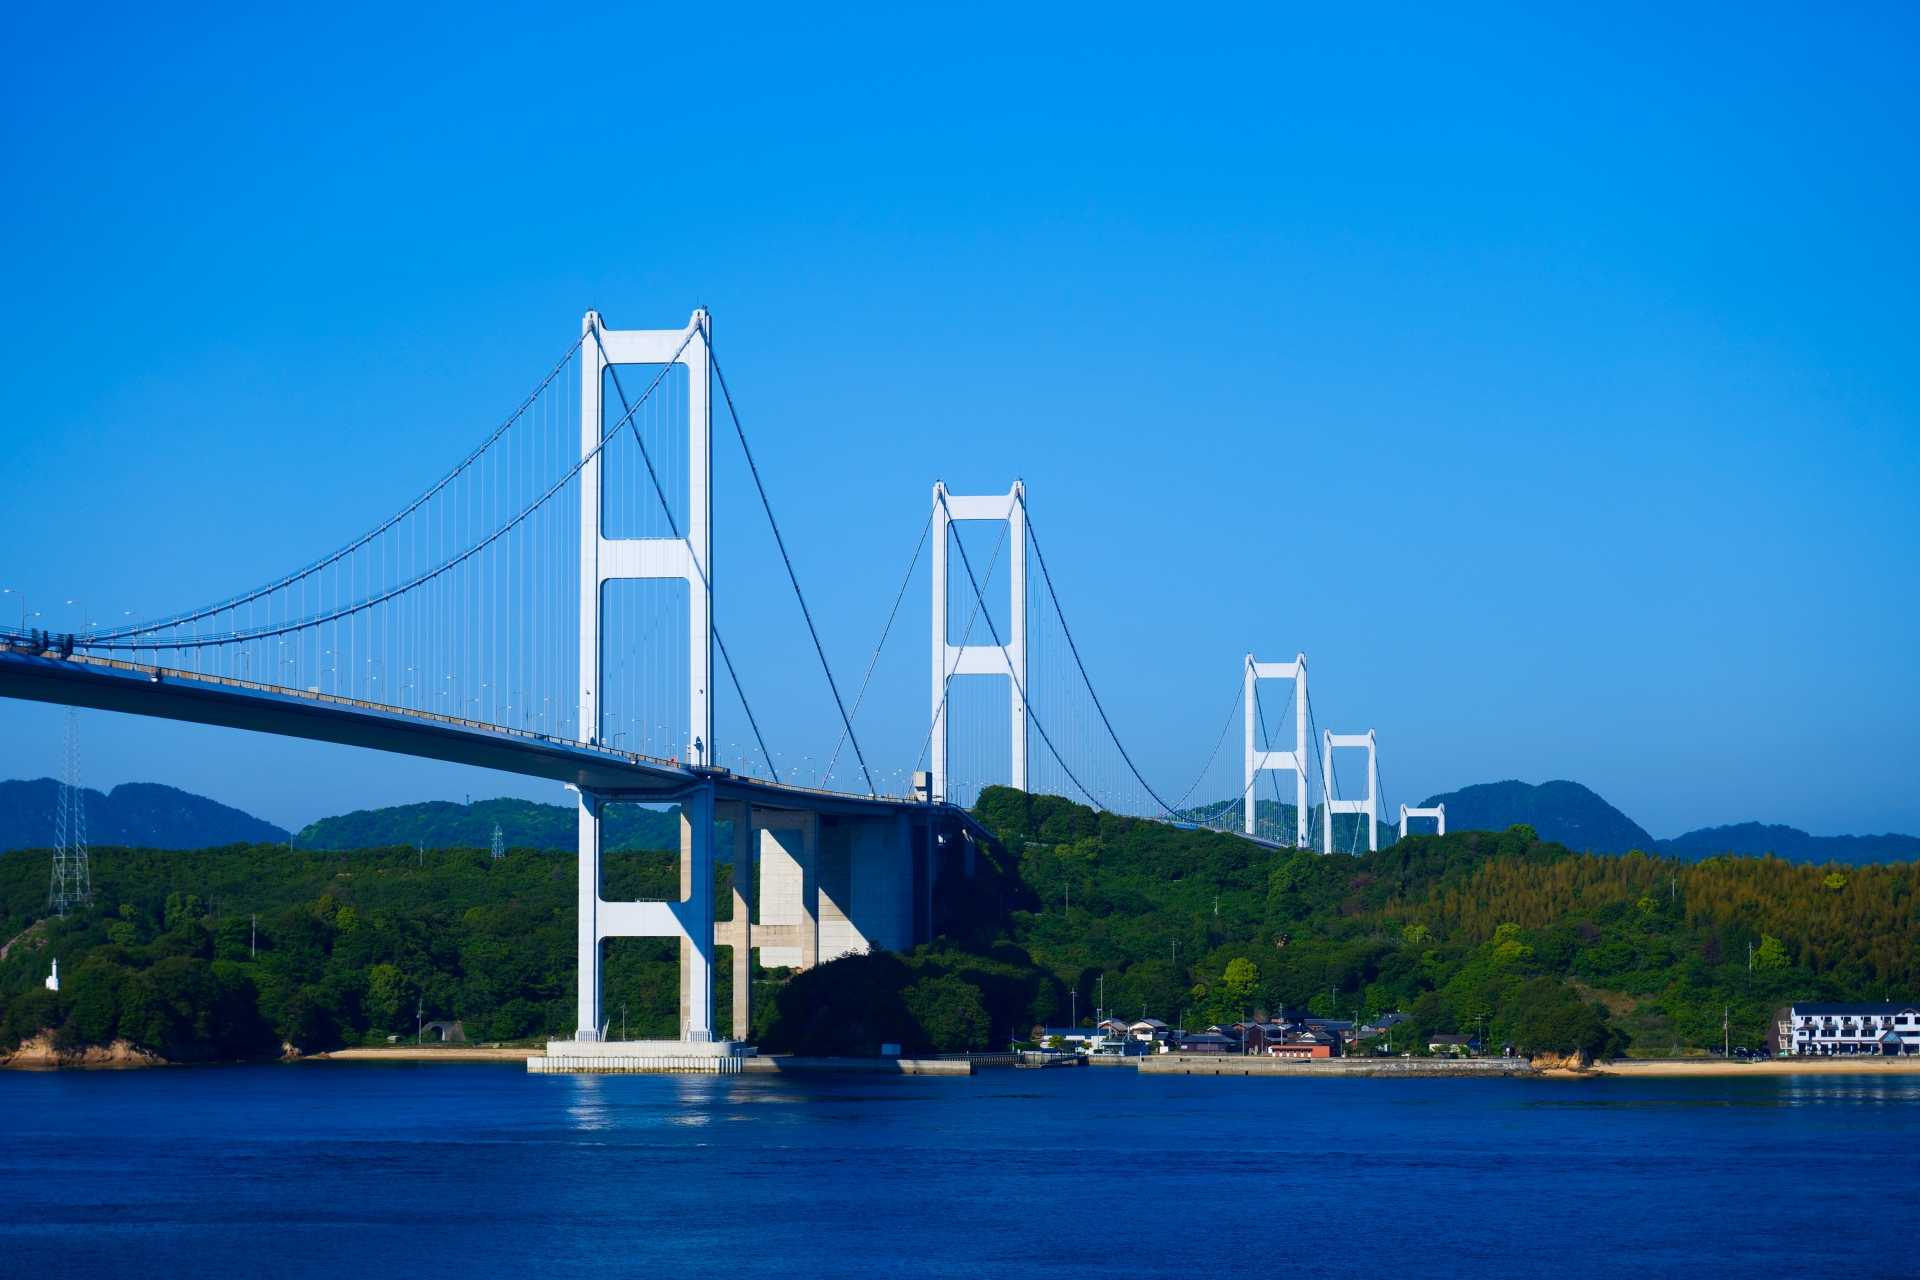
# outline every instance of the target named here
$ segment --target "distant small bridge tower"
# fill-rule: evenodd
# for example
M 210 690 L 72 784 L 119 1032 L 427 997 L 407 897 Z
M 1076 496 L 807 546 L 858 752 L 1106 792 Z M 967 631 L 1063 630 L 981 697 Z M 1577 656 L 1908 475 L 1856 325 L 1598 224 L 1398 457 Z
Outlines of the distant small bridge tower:
M 1399 808 L 1399 836 L 1404 839 L 1408 834 L 1408 821 L 1412 818 L 1432 818 L 1438 821 L 1437 835 L 1446 835 L 1445 803 L 1429 808 L 1414 808 L 1402 803 Z
M 940 481 L 933 488 L 932 539 L 932 709 L 931 750 L 932 800 L 949 799 L 948 698 L 950 681 L 956 675 L 1007 675 L 1011 686 L 1011 786 L 1023 790 L 1028 789 L 1027 728 L 1028 718 L 1026 528 L 1024 483 L 1016 482 L 1006 495 L 964 496 L 951 494 Z M 1009 557 L 1011 615 L 1006 636 L 1001 636 L 988 613 L 988 644 L 974 642 L 970 632 L 959 645 L 950 644 L 949 591 L 950 524 L 955 521 L 1003 521 L 1007 523 L 1006 552 Z M 973 585 L 984 594 L 988 584 L 975 578 Z
M 1296 847 L 1310 846 L 1309 828 L 1307 747 L 1308 743 L 1307 681 L 1306 659 L 1302 652 L 1292 663 L 1261 663 L 1248 653 L 1245 668 L 1245 742 L 1244 829 L 1247 835 L 1256 834 L 1255 781 L 1261 770 L 1293 771 L 1296 779 Z M 1257 682 L 1262 679 L 1290 679 L 1294 681 L 1295 745 L 1292 751 L 1260 750 L 1257 734 L 1258 705 L 1256 700 Z
M 1375 731 L 1369 730 L 1365 735 L 1338 735 L 1328 731 L 1324 733 L 1323 766 L 1323 790 L 1325 794 L 1323 833 L 1323 852 L 1331 854 L 1333 847 L 1333 816 L 1338 813 L 1365 814 L 1368 819 L 1367 832 L 1370 851 L 1378 851 L 1377 749 Z M 1368 752 L 1366 797 L 1361 800 L 1339 800 L 1334 797 L 1334 773 L 1332 755 L 1335 748 L 1363 748 Z

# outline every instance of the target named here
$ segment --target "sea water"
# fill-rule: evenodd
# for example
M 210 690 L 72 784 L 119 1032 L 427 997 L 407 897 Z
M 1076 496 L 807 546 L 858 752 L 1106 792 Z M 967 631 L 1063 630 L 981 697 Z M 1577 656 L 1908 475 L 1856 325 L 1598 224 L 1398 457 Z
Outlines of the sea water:
M 1063 1270 L 1121 1274 L 1716 1275 L 1833 1268 L 1874 1275 L 1920 1275 L 1912 1232 L 1920 1217 L 1920 1079 L 1836 1076 L 1621 1080 L 1322 1079 L 1142 1076 L 1129 1069 L 985 1070 L 970 1078 L 852 1076 L 540 1076 L 515 1065 L 321 1063 L 87 1072 L 0 1072 L 0 1252 L 10 1274 L 281 1276 L 382 1274 L 924 1276 Z

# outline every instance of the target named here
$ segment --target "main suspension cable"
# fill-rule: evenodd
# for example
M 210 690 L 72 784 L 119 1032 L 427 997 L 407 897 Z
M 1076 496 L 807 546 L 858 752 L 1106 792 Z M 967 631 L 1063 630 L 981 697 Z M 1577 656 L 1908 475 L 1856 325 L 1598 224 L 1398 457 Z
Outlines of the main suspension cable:
M 850 716 L 857 716 L 872 674 L 905 593 L 917 568 L 918 559 L 925 545 L 932 521 L 931 510 L 927 522 L 923 527 L 910 565 L 884 627 L 882 635 L 871 658 L 853 704 Z M 846 739 L 847 731 L 843 730 L 830 759 L 827 773 L 830 777 L 839 752 Z
M 1142 787 L 1161 807 L 1162 811 L 1171 818 L 1173 811 L 1144 778 L 1134 764 L 1114 730 L 1088 676 L 1055 591 L 1023 493 L 1019 499 L 1026 516 L 1024 523 L 1034 548 L 1036 559 L 1042 569 L 1042 575 L 1074 660 L 1103 725 L 1121 757 Z
M 1017 676 L 1012 676 L 1012 664 L 1009 660 L 1008 667 L 1010 676 L 1026 710 L 1028 720 L 1041 735 L 1050 752 L 1070 781 L 1087 796 L 1095 808 L 1101 807 L 1096 795 L 1079 781 L 1061 756 L 1034 710 L 1032 702 L 1025 687 Z M 963 540 L 956 537 L 953 544 L 959 551 L 965 569 L 978 601 L 984 602 L 984 588 L 976 581 L 967 556 Z M 1005 649 L 992 618 L 990 610 L 983 610 L 995 647 Z M 941 506 L 947 509 L 950 522 L 952 517 L 942 490 Z M 1016 549 L 1016 554 L 1024 554 L 1024 547 Z
M 728 386 L 709 337 L 707 344 L 709 359 L 717 376 L 757 489 L 818 656 L 843 723 L 844 734 L 851 743 L 872 796 L 877 795 L 872 776 L 852 728 L 850 716 L 841 697 L 802 591 L 748 443 Z

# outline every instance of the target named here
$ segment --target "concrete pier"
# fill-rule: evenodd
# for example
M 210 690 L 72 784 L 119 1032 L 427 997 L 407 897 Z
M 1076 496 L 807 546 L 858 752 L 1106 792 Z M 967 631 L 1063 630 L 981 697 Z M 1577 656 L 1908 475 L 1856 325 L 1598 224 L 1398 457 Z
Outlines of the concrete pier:
M 687 1041 L 643 1040 L 639 1041 L 549 1041 L 545 1056 L 527 1058 L 527 1071 L 534 1073 L 675 1073 L 738 1074 L 755 1052 L 754 1047 L 734 1041 L 691 1042 Z

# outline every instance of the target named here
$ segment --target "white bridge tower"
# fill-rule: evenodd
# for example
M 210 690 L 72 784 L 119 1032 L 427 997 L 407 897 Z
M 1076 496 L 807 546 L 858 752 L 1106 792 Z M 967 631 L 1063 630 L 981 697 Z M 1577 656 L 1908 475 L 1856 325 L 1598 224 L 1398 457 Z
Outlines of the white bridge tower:
M 1323 853 L 1331 853 L 1333 846 L 1333 816 L 1337 813 L 1365 814 L 1368 819 L 1367 833 L 1370 852 L 1378 849 L 1377 752 L 1375 731 L 1369 730 L 1365 735 L 1338 735 L 1328 731 L 1324 733 L 1323 768 L 1323 790 L 1325 794 L 1323 833 Z M 1361 800 L 1339 800 L 1334 797 L 1332 754 L 1335 748 L 1363 748 L 1367 750 L 1368 756 L 1366 797 Z
M 1296 778 L 1296 847 L 1309 847 L 1308 772 L 1307 741 L 1308 727 L 1306 658 L 1302 652 L 1292 663 L 1260 663 L 1247 654 L 1245 672 L 1245 756 L 1244 829 L 1247 835 L 1256 834 L 1255 782 L 1259 772 L 1265 770 L 1293 771 Z M 1260 750 L 1257 735 L 1257 681 L 1263 679 L 1292 679 L 1295 683 L 1295 748 L 1290 751 Z
M 1399 810 L 1399 836 L 1404 839 L 1408 833 L 1408 821 L 1412 818 L 1432 818 L 1437 820 L 1438 826 L 1437 834 L 1444 836 L 1446 831 L 1445 803 L 1429 808 L 1414 808 L 1402 803 Z
M 1006 495 L 964 496 L 950 494 L 942 481 L 933 488 L 932 541 L 932 667 L 931 800 L 949 799 L 948 687 L 954 675 L 1008 675 L 1011 687 L 1011 786 L 1025 791 L 1028 787 L 1027 734 L 1027 633 L 1026 528 L 1023 483 L 1017 481 Z M 990 643 L 974 643 L 970 633 L 959 646 L 950 643 L 948 600 L 950 524 L 955 521 L 1004 521 L 1008 525 L 1006 541 L 1010 558 L 1010 617 L 1008 634 L 1002 638 L 989 626 Z M 976 580 L 975 584 L 984 595 L 988 583 Z
M 583 741 L 594 743 L 600 730 L 599 695 L 603 665 L 603 584 L 616 579 L 681 579 L 688 584 L 689 725 L 682 759 L 696 767 L 712 764 L 711 432 L 709 318 L 697 310 L 682 330 L 609 330 L 591 310 L 583 320 L 581 415 L 579 699 L 578 731 Z M 681 900 L 676 902 L 607 902 L 600 897 L 602 824 L 605 805 L 620 796 L 582 791 L 579 799 L 578 1041 L 602 1041 L 607 1026 L 601 1007 L 601 942 L 608 937 L 675 937 L 680 939 L 682 986 L 682 1041 L 705 1043 L 714 1041 L 713 990 L 714 942 L 714 791 L 711 781 L 696 783 L 681 798 Z M 687 367 L 688 486 L 685 526 L 675 538 L 606 538 L 603 533 L 603 443 L 613 422 L 603 410 L 603 385 L 608 365 L 678 363 Z

